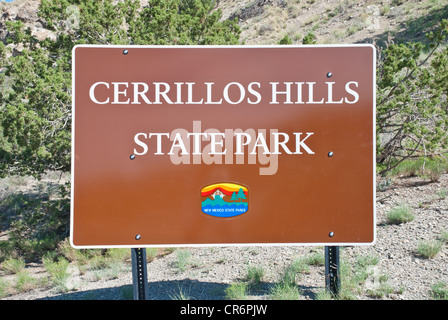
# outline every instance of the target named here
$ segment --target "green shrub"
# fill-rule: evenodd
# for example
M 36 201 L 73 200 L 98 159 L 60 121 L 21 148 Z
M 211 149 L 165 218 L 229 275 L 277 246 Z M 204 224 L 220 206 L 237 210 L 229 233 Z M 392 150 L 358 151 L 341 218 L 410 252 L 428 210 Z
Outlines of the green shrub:
M 440 241 L 434 240 L 428 240 L 426 241 L 420 241 L 417 248 L 417 254 L 425 258 L 434 258 L 438 253 L 442 247 L 442 243 Z
M 317 44 L 316 38 L 314 33 L 310 32 L 308 32 L 308 34 L 303 38 L 302 43 L 302 44 L 307 45 L 313 44 Z
M 321 252 L 313 252 L 306 260 L 307 264 L 311 265 L 320 266 L 324 266 L 325 264 L 325 255 Z
M 178 268 L 180 272 L 184 272 L 191 263 L 191 254 L 189 251 L 185 250 L 178 250 L 176 256 L 176 262 L 174 263 L 177 268 Z
M 35 288 L 36 288 L 38 281 L 32 277 L 27 270 L 23 270 L 17 274 L 16 277 L 15 289 L 20 292 L 27 292 Z
M 152 261 L 156 258 L 158 253 L 158 249 L 156 248 L 147 248 L 146 251 L 147 262 L 151 262 Z
M 43 257 L 43 264 L 45 268 L 50 275 L 50 281 L 62 292 L 68 291 L 66 284 L 68 279 L 70 275 L 67 271 L 69 265 L 69 261 L 62 257 L 59 257 L 55 262 L 52 257 Z
M 247 269 L 247 277 L 246 277 L 250 287 L 253 288 L 258 288 L 260 285 L 265 273 L 264 269 L 260 266 L 249 266 Z
M 7 260 L 1 264 L 1 270 L 5 271 L 8 274 L 17 274 L 24 270 L 25 266 L 25 262 L 22 258 L 16 259 L 12 258 L 8 260 Z
M 225 290 L 225 295 L 226 299 L 231 300 L 242 300 L 246 299 L 248 288 L 247 284 L 243 282 L 238 282 L 236 283 L 230 284 Z
M 439 181 L 442 174 L 446 172 L 448 168 L 447 162 L 442 159 L 438 158 L 434 158 L 432 159 L 428 159 L 427 163 L 425 164 L 425 168 L 423 174 L 426 177 L 432 182 L 437 182 Z
M 444 200 L 447 196 L 448 192 L 447 188 L 441 188 L 437 193 L 437 194 L 439 198 L 439 199 Z
M 12 251 L 27 260 L 36 260 L 43 256 L 46 252 L 56 250 L 59 244 L 65 237 L 68 231 L 69 223 L 70 202 L 66 195 L 65 185 L 53 192 L 51 199 L 49 193 L 45 192 L 39 194 L 27 193 L 17 193 L 7 195 L 0 204 L 0 210 L 7 216 L 8 232 L 9 239 L 7 241 L 10 245 L 2 245 L 3 248 L 9 251 L 5 252 L 1 251 L 3 256 L 13 256 Z
M 284 35 L 286 36 L 282 38 L 279 42 L 280 45 L 288 45 L 292 44 L 292 42 L 291 38 L 287 35 Z
M 405 204 L 401 204 L 401 205 L 395 207 L 390 210 L 387 214 L 387 220 L 389 224 L 399 224 L 412 221 L 415 219 L 413 211 L 409 206 Z
M 2 278 L 0 278 L 0 299 L 6 297 L 9 293 L 10 283 L 6 280 Z
M 377 72 L 376 110 L 377 148 L 377 163 L 383 168 L 380 174 L 386 173 L 401 164 L 403 160 L 408 160 L 423 155 L 428 158 L 446 153 L 448 149 L 448 140 L 445 135 L 448 130 L 447 92 L 446 81 L 448 74 L 448 50 L 445 46 L 448 32 L 448 20 L 442 19 L 437 27 L 432 28 L 431 32 L 427 33 L 428 45 L 421 42 L 392 43 L 385 49 L 380 51 Z M 433 170 L 434 176 L 430 179 L 437 179 L 437 172 Z
M 446 244 L 447 242 L 448 244 L 448 231 L 442 230 L 440 235 L 439 239 L 441 242 Z
M 418 158 L 420 159 L 410 160 L 406 160 L 397 165 L 396 167 L 391 170 L 390 169 L 389 175 L 394 176 L 403 176 L 407 177 L 412 176 L 416 176 L 421 175 L 424 162 L 424 158 Z
M 280 282 L 275 284 L 271 287 L 270 294 L 271 299 L 276 300 L 297 300 L 300 298 L 301 294 L 298 287 L 296 285 L 292 285 L 284 282 Z
M 431 287 L 431 296 L 436 300 L 448 300 L 448 285 L 444 282 L 439 282 Z
M 306 259 L 294 259 L 291 263 L 284 268 L 280 277 L 279 282 L 271 286 L 270 291 L 270 295 L 272 299 L 277 300 L 296 300 L 300 298 L 301 293 L 297 285 L 297 280 L 300 275 L 305 272 L 309 272 L 309 267 Z

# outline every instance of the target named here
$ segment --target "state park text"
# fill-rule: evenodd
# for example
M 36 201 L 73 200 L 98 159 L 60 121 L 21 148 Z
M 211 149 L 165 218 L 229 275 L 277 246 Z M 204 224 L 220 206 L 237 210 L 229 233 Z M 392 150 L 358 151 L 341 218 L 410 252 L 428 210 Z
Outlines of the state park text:
M 193 82 L 151 82 L 106 82 L 98 81 L 91 85 L 89 91 L 89 98 L 96 104 L 130 104 L 135 105 L 144 104 L 148 105 L 153 104 L 208 104 L 213 105 L 226 103 L 231 105 L 247 103 L 252 105 L 261 103 L 263 99 L 261 87 L 269 84 L 270 90 L 269 104 L 354 104 L 359 101 L 359 95 L 356 89 L 359 83 L 355 81 L 349 81 L 343 84 L 345 95 L 341 97 L 334 97 L 333 90 L 337 82 L 325 82 L 325 92 L 316 93 L 314 81 L 279 82 L 271 82 L 264 84 L 257 82 L 251 82 L 246 85 L 238 82 L 230 82 L 224 85 L 216 86 L 214 82 L 197 83 Z M 201 128 L 201 121 L 193 121 L 193 129 L 190 133 L 187 129 L 175 129 L 170 132 L 139 132 L 134 135 L 134 142 L 139 146 L 134 149 L 135 156 L 148 155 L 161 156 L 166 154 L 162 151 L 163 144 L 170 144 L 168 155 L 173 164 L 244 164 L 247 153 L 247 164 L 255 164 L 267 165 L 259 170 L 259 175 L 271 175 L 276 173 L 278 168 L 278 155 L 283 153 L 290 155 L 315 154 L 305 141 L 315 132 L 294 132 L 290 135 L 277 129 L 257 129 L 226 129 L 224 133 L 210 127 L 202 133 Z M 150 152 L 147 140 L 153 138 L 156 142 L 155 150 Z M 210 141 L 202 150 L 201 141 Z M 295 145 L 291 148 L 286 145 L 290 141 Z
M 138 147 L 134 148 L 134 155 L 139 156 L 150 154 L 154 156 L 169 156 L 172 163 L 176 165 L 183 164 L 244 164 L 246 160 L 249 165 L 258 163 L 266 166 L 259 169 L 259 175 L 272 175 L 276 173 L 278 168 L 278 155 L 282 154 L 295 155 L 307 154 L 311 155 L 316 153 L 305 143 L 315 132 L 294 132 L 292 140 L 288 133 L 280 132 L 276 129 L 271 129 L 269 133 L 264 129 L 227 129 L 223 132 L 212 128 L 207 129 L 202 132 L 201 121 L 193 121 L 193 128 L 191 132 L 182 127 L 166 133 L 140 132 L 135 134 L 134 141 Z M 150 152 L 149 143 L 150 138 L 153 145 L 152 152 Z M 164 153 L 164 145 L 168 145 L 169 151 Z M 203 141 L 210 142 L 202 147 Z M 287 145 L 292 143 L 292 148 Z M 269 146 L 266 142 L 270 140 Z

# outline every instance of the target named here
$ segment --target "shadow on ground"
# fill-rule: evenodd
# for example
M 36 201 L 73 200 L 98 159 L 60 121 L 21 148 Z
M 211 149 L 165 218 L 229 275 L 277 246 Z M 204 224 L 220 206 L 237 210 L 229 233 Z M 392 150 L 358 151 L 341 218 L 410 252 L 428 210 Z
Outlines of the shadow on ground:
M 148 282 L 149 294 L 149 300 L 180 300 L 184 299 L 199 300 L 221 300 L 225 299 L 225 289 L 228 285 L 221 283 L 201 282 L 197 280 L 193 280 L 186 279 L 186 280 Z M 66 293 L 51 297 L 47 297 L 41 300 L 133 300 L 133 285 L 127 285 L 110 288 L 103 288 L 91 290 Z
M 222 283 L 202 282 L 197 280 L 183 279 L 185 280 L 167 281 L 157 281 L 148 283 L 149 291 L 149 300 L 226 300 L 226 295 L 225 290 L 230 285 Z M 44 298 L 38 300 L 133 300 L 133 284 L 109 288 L 103 288 L 92 290 L 72 292 Z M 269 300 L 269 293 L 272 283 L 262 282 L 256 289 L 250 290 L 247 299 L 254 300 Z M 307 299 L 315 299 L 315 287 L 297 286 L 301 292 L 301 296 Z

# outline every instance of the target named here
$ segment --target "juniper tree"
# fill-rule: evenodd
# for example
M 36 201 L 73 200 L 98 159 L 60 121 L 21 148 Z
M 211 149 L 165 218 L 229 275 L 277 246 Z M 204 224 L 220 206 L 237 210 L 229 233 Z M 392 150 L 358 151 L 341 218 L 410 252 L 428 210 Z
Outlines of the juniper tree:
M 72 48 L 77 44 L 198 45 L 225 44 L 238 44 L 240 30 L 236 21 L 225 20 L 221 22 L 221 10 L 215 10 L 214 0 L 150 0 L 147 6 L 142 8 L 139 0 L 126 0 L 118 2 L 110 0 L 52 0 L 42 0 L 39 9 L 39 16 L 45 23 L 47 28 L 56 34 L 55 39 L 38 40 L 20 21 L 8 22 L 9 37 L 8 42 L 22 48 L 20 55 L 7 54 L 7 47 L 0 42 L 0 139 L 0 175 L 17 174 L 38 176 L 47 170 L 70 171 L 71 149 L 71 61 Z
M 448 20 L 443 20 L 437 29 L 427 34 L 430 45 L 426 46 L 419 42 L 391 44 L 381 52 L 377 69 L 377 130 L 377 162 L 382 172 L 386 172 L 400 164 L 404 160 L 419 157 L 445 157 L 448 150 L 448 104 L 447 100 L 448 88 L 448 49 L 446 45 L 448 30 Z

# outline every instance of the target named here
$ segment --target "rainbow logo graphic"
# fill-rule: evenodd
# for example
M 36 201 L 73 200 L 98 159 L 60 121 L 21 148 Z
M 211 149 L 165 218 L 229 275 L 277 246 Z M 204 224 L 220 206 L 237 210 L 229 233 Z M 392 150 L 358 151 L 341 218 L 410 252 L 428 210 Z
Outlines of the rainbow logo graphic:
M 218 217 L 234 217 L 243 214 L 248 211 L 249 197 L 249 192 L 247 187 L 233 183 L 217 183 L 202 188 L 201 193 L 202 203 L 201 201 L 202 212 L 208 215 Z

